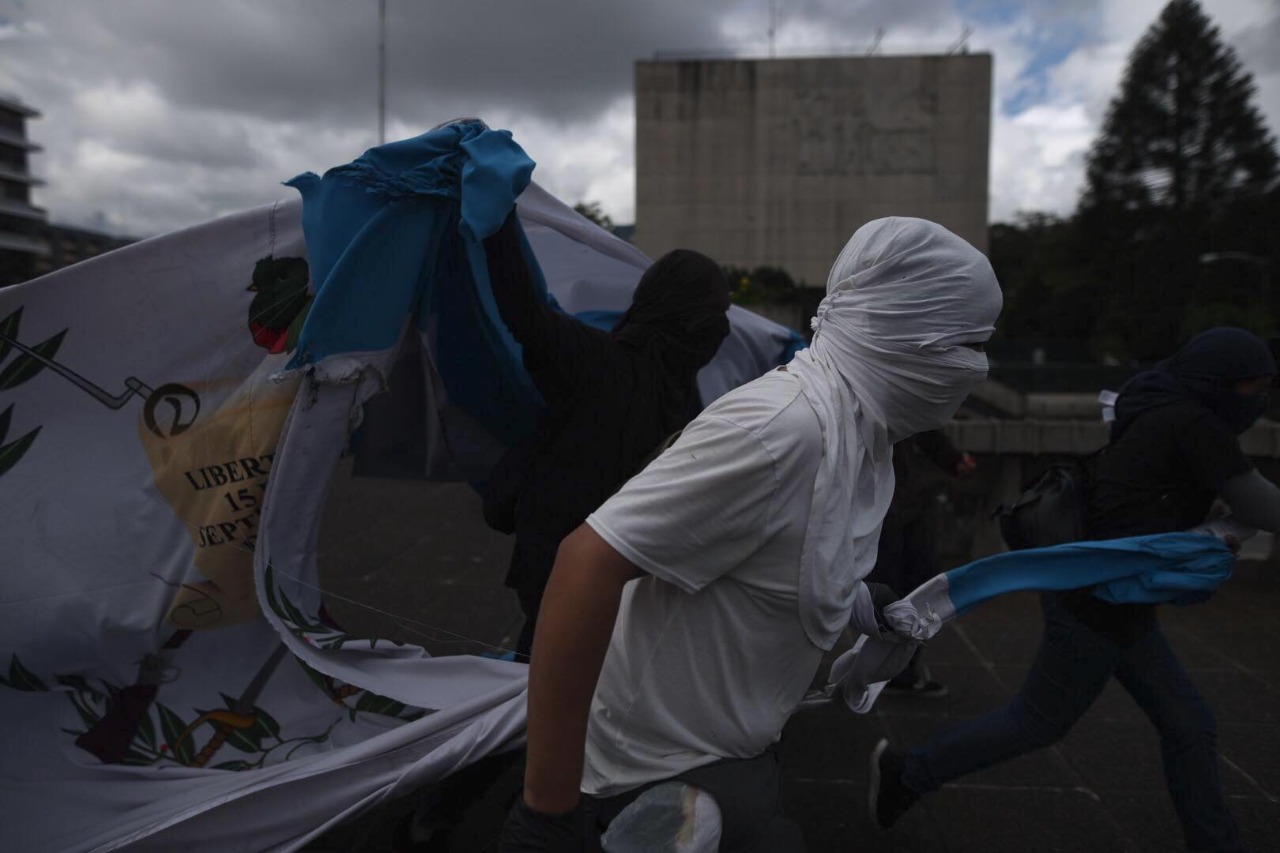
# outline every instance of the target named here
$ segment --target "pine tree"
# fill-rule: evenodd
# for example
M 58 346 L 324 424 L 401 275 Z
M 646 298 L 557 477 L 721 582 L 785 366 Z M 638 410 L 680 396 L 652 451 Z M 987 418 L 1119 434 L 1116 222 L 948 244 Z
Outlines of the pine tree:
M 1111 104 L 1103 128 L 1088 157 L 1086 185 L 1078 210 L 1079 224 L 1099 291 L 1110 295 L 1094 330 L 1108 350 L 1142 359 L 1158 357 L 1205 324 L 1229 322 L 1273 334 L 1272 314 L 1261 278 L 1266 264 L 1237 264 L 1237 269 L 1209 271 L 1201 259 L 1206 253 L 1229 252 L 1259 257 L 1273 253 L 1270 236 L 1256 218 L 1274 210 L 1280 176 L 1275 144 L 1253 103 L 1255 83 L 1194 0 L 1172 0 L 1132 51 L 1120 91 Z
M 997 340 L 1016 341 L 1061 349 L 1068 342 L 1078 342 L 1079 347 L 1065 346 L 1072 351 L 1082 347 L 1090 338 L 1094 314 L 1090 290 L 1093 281 L 1082 272 L 1080 244 L 1075 221 L 1043 213 L 1020 213 L 1013 222 L 993 223 L 989 230 L 989 258 L 1003 290 L 1004 305 L 995 335 Z
M 611 218 L 604 211 L 600 203 L 596 201 L 583 201 L 574 205 L 573 210 L 605 230 L 612 232 L 614 228 L 614 224 Z

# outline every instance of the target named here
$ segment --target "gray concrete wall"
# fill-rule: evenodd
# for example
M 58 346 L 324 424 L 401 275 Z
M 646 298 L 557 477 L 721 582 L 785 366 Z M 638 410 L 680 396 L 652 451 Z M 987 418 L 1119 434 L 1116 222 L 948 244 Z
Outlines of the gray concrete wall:
M 644 61 L 636 64 L 637 201 L 635 242 L 653 257 L 678 247 L 699 249 L 724 263 L 747 268 L 772 264 L 811 285 L 824 286 L 828 270 L 853 230 L 871 219 L 892 215 L 920 216 L 940 222 L 981 249 L 986 249 L 992 62 L 990 55 L 744 60 Z

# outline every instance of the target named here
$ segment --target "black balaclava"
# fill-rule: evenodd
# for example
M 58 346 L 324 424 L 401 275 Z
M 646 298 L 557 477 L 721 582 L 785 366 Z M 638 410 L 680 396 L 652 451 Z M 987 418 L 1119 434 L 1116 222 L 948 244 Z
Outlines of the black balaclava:
M 1246 330 L 1230 327 L 1219 327 L 1201 333 L 1151 370 L 1138 374 L 1121 389 L 1116 406 L 1116 420 L 1112 428 L 1113 441 L 1125 430 L 1136 416 L 1154 408 L 1180 402 L 1195 402 L 1209 409 L 1237 434 L 1245 432 L 1267 409 L 1267 399 L 1263 396 L 1237 393 L 1232 386 L 1241 381 L 1275 376 L 1277 369 L 1276 362 L 1266 343 Z
M 726 313 L 730 303 L 728 280 L 722 268 L 710 258 L 695 251 L 680 249 L 665 254 L 646 270 L 634 291 L 631 305 L 611 333 L 621 342 L 652 353 L 675 375 L 692 375 L 710 361 L 729 332 L 729 323 Z

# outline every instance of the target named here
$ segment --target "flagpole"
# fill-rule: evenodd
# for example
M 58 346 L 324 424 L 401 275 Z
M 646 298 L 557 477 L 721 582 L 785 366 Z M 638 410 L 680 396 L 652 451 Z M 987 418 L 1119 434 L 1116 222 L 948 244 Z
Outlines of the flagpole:
M 378 69 L 378 140 L 380 145 L 385 143 L 385 100 L 386 78 L 386 0 L 379 0 Z

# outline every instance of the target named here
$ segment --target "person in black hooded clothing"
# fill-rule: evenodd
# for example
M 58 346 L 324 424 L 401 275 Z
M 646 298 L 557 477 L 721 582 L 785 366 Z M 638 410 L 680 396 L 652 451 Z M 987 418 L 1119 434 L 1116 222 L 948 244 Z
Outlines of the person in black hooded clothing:
M 561 540 L 643 466 L 667 438 L 684 427 L 702 408 L 695 376 L 713 357 L 728 333 L 729 283 L 721 267 L 705 255 L 689 250 L 673 250 L 646 269 L 633 294 L 631 306 L 608 333 L 550 307 L 539 294 L 522 250 L 522 237 L 514 212 L 484 244 L 492 289 L 502 320 L 522 348 L 523 363 L 547 405 L 531 438 L 509 450 L 495 467 L 484 490 L 484 516 L 491 528 L 516 535 L 506 585 L 516 591 L 526 620 L 515 647 L 519 659 L 528 661 L 541 600 Z M 475 802 L 497 790 L 501 794 L 522 772 L 522 750 L 487 756 L 444 781 L 424 788 L 417 809 L 397 829 L 396 850 L 447 850 L 465 813 Z
M 1220 781 L 1214 713 L 1192 684 L 1160 629 L 1154 605 L 1108 604 L 1082 589 L 1042 595 L 1045 628 L 1037 655 L 1020 690 L 1006 706 L 942 732 L 925 745 L 903 754 L 881 741 L 872 754 L 870 810 L 873 822 L 886 829 L 920 797 L 963 775 L 1058 742 L 1088 710 L 1113 675 L 1153 722 L 1160 734 L 1166 782 L 1190 850 L 1239 851 L 1244 849 Z M 1152 370 L 1138 374 L 1119 391 L 1109 444 L 1095 464 L 1088 502 L 1089 537 L 1096 540 L 1179 531 L 1202 524 L 1216 498 L 1221 498 L 1244 525 L 1280 533 L 1280 490 L 1258 472 L 1240 448 L 1238 437 L 1267 410 L 1267 395 L 1278 368 L 1266 344 L 1248 331 L 1219 327 L 1200 334 Z
M 516 534 L 506 585 L 516 590 L 526 621 L 516 646 L 517 654 L 527 661 L 542 596 L 560 541 L 636 472 L 666 438 L 684 427 L 702 408 L 696 381 L 697 372 L 711 360 L 728 333 L 729 283 L 719 264 L 697 252 L 679 249 L 664 255 L 645 271 L 634 292 L 631 306 L 610 332 L 601 331 L 549 306 L 539 296 L 521 250 L 521 235 L 513 213 L 498 232 L 484 241 L 491 282 L 501 318 L 521 346 L 524 365 L 548 405 L 532 438 L 510 450 L 495 468 L 485 489 L 485 520 L 497 531 Z

